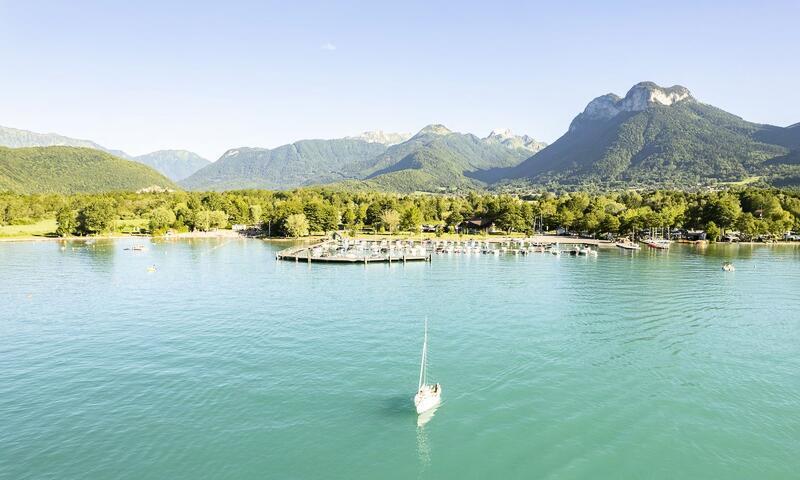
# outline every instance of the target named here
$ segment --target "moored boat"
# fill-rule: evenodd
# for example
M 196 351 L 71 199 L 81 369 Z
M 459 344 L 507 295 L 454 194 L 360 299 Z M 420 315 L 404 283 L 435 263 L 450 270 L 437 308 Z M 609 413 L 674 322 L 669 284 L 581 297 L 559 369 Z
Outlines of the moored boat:
M 724 262 L 722 266 L 722 270 L 726 272 L 733 272 L 736 270 L 735 269 L 734 265 L 730 262 Z
M 638 244 L 630 241 L 625 241 L 623 242 L 617 242 L 615 245 L 620 248 L 627 250 L 640 250 L 641 248 Z
M 671 241 L 666 239 L 650 239 L 644 242 L 651 248 L 658 249 L 669 249 Z

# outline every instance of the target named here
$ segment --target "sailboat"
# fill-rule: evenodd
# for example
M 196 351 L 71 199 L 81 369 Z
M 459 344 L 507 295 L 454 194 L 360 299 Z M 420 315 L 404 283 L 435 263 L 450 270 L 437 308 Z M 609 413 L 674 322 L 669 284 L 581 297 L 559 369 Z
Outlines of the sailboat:
M 417 414 L 421 414 L 439 405 L 441 398 L 441 385 L 437 383 L 432 385 L 427 383 L 427 348 L 428 326 L 426 317 L 425 324 L 425 329 L 421 360 L 418 391 L 414 397 L 414 402 Z

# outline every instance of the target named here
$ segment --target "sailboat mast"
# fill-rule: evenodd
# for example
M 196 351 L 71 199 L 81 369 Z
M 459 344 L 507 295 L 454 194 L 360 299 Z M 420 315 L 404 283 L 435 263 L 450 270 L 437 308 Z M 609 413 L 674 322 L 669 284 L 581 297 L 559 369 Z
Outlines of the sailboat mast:
M 427 352 L 427 317 L 425 323 L 425 328 L 424 339 L 421 358 L 421 363 L 419 381 L 419 385 L 418 389 L 421 389 L 424 384 L 425 378 L 425 371 Z

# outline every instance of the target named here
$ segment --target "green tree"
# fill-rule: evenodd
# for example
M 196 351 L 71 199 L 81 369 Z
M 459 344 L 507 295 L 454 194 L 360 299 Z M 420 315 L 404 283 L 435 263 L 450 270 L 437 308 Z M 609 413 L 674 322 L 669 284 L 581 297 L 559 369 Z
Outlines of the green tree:
M 409 205 L 403 212 L 400 222 L 400 226 L 403 230 L 410 231 L 419 231 L 420 228 L 423 221 L 423 215 L 419 208 L 415 205 Z
M 519 231 L 525 231 L 527 226 L 523 217 L 518 213 L 518 209 L 512 209 L 514 210 L 509 210 L 503 213 L 497 218 L 496 223 L 499 228 L 508 232 Z
M 710 241 L 715 242 L 720 238 L 721 234 L 721 229 L 717 226 L 715 222 L 711 221 L 706 225 L 706 231 L 707 237 Z
M 153 234 L 160 234 L 164 232 L 176 222 L 176 216 L 172 210 L 164 207 L 159 207 L 152 211 L 150 215 L 149 226 L 149 231 Z
M 288 235 L 294 237 L 309 236 L 309 224 L 305 214 L 301 213 L 289 215 L 286 219 L 285 229 Z
M 228 227 L 229 215 L 223 211 L 219 210 L 214 210 L 210 212 L 210 222 L 211 228 L 217 229 L 226 228 Z
M 458 210 L 450 212 L 447 218 L 447 225 L 450 226 L 455 227 L 461 224 L 464 220 L 464 218 Z
M 203 209 L 203 210 L 196 211 L 193 217 L 193 225 L 196 230 L 205 232 L 211 230 L 212 226 L 211 212 L 207 210 Z
M 383 212 L 380 217 L 380 221 L 381 225 L 385 228 L 391 233 L 395 231 L 400 223 L 400 216 L 398 212 L 394 209 L 390 209 Z
M 355 207 L 352 203 L 344 210 L 343 217 L 343 222 L 346 228 L 352 229 L 355 224 L 357 220 Z
M 77 213 L 68 206 L 61 207 L 56 214 L 56 219 L 57 225 L 56 234 L 62 237 L 74 234 L 77 227 Z
M 598 228 L 599 231 L 605 233 L 611 233 L 615 234 L 619 232 L 620 228 L 620 222 L 619 218 L 613 215 L 605 214 L 600 221 Z
M 112 227 L 116 214 L 116 208 L 113 200 L 106 198 L 99 198 L 88 202 L 85 206 L 78 211 L 77 220 L 77 231 L 83 234 L 97 234 L 108 230 Z
M 310 230 L 326 232 L 337 229 L 339 221 L 339 214 L 336 208 L 332 205 L 319 200 L 314 200 L 307 203 L 304 207 L 304 212 L 308 221 Z
M 709 221 L 713 222 L 724 230 L 732 227 L 735 223 L 738 217 L 743 212 L 738 197 L 730 193 L 724 193 L 712 199 L 708 202 L 706 210 L 707 214 L 706 217 Z
M 262 222 L 263 209 L 261 205 L 257 204 L 253 204 L 249 206 L 249 221 L 252 225 L 259 226 Z
M 760 233 L 759 229 L 760 220 L 756 219 L 751 213 L 747 212 L 739 216 L 735 226 L 745 239 L 751 239 L 755 237 Z

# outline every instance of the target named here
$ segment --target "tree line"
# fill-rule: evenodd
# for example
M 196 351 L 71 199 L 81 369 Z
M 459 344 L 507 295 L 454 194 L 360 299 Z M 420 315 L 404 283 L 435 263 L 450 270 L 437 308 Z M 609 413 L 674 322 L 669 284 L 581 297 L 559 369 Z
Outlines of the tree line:
M 268 235 L 296 237 L 342 229 L 353 232 L 416 232 L 424 225 L 430 225 L 440 232 L 455 232 L 466 219 L 480 218 L 492 223 L 500 231 L 530 233 L 538 229 L 551 230 L 558 228 L 590 235 L 624 235 L 651 227 L 701 229 L 714 239 L 733 229 L 747 239 L 800 229 L 800 193 L 785 190 L 745 188 L 716 192 L 689 192 L 662 190 L 601 193 L 572 192 L 559 194 L 548 193 L 522 196 L 471 192 L 465 195 L 406 195 L 378 192 L 351 192 L 320 188 L 306 188 L 289 191 L 248 190 L 223 192 L 189 192 L 76 194 L 72 195 L 25 195 L 0 192 L 0 224 L 24 224 L 55 218 L 58 236 L 90 235 L 115 231 L 121 222 L 136 220 L 142 224 L 141 233 L 162 234 L 171 229 L 179 232 L 228 228 L 235 224 L 254 226 Z

